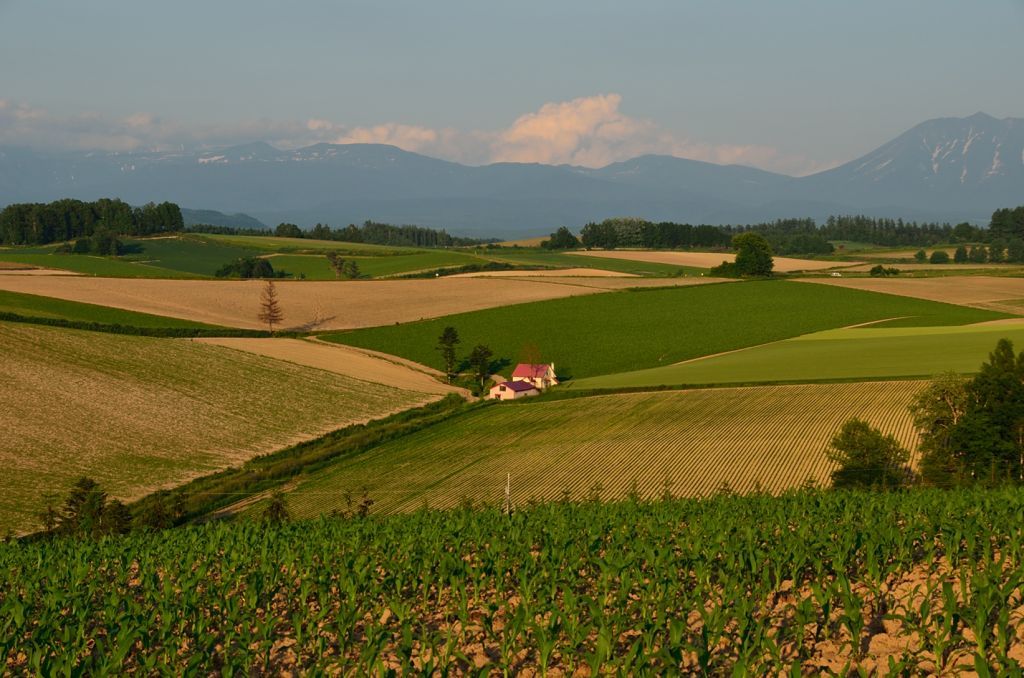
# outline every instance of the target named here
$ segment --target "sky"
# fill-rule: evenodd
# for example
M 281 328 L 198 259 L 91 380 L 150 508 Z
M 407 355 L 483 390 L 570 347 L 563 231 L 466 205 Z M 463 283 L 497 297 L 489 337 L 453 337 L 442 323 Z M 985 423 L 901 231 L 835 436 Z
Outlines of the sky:
M 628 0 L 520 0 L 511 4 L 477 0 L 267 0 L 0 0 L 0 144 L 55 150 L 136 150 L 203 149 L 261 140 L 285 148 L 320 142 L 378 142 L 471 164 L 505 161 L 579 164 L 594 167 L 646 153 L 662 153 L 721 163 L 738 163 L 800 176 L 859 157 L 923 120 L 985 112 L 998 117 L 1024 117 L 1024 0 Z

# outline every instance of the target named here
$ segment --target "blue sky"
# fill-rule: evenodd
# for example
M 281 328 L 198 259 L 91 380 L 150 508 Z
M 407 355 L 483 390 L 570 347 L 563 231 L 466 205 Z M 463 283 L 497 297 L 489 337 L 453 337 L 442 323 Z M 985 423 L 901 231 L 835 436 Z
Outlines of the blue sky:
M 65 148 L 131 149 L 212 146 L 261 139 L 283 146 L 326 141 L 379 141 L 471 163 L 505 160 L 599 164 L 644 152 L 663 152 L 719 162 L 736 162 L 802 174 L 854 158 L 924 119 L 985 111 L 998 117 L 1024 117 L 1024 0 L 857 0 L 632 1 L 558 0 L 495 3 L 483 1 L 178 0 L 168 3 L 139 0 L 0 0 L 0 143 Z

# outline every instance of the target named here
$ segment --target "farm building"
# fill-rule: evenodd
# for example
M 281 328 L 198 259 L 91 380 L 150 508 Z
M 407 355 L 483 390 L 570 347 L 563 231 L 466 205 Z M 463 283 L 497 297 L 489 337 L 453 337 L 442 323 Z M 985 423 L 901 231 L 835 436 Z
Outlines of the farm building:
M 554 366 L 554 363 L 546 364 L 531 364 L 519 363 L 512 373 L 512 382 L 526 382 L 531 384 L 541 390 L 558 384 Z
M 537 387 L 526 381 L 507 381 L 496 385 L 489 390 L 489 399 L 506 400 L 512 400 L 532 396 L 539 395 L 540 391 Z

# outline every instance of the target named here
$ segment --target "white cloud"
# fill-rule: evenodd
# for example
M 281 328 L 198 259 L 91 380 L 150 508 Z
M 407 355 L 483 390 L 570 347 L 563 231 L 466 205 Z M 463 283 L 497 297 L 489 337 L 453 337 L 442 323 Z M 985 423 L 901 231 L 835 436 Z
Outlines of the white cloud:
M 367 126 L 352 126 L 322 118 L 311 118 L 303 122 L 260 119 L 229 124 L 189 125 L 166 120 L 145 111 L 118 118 L 90 114 L 62 117 L 13 101 L 0 98 L 0 143 L 49 149 L 122 151 L 204 149 L 261 140 L 286 149 L 317 143 L 382 143 L 438 157 L 473 164 L 504 161 L 580 165 L 594 168 L 651 152 L 724 164 L 743 164 L 791 174 L 805 174 L 829 167 L 801 156 L 787 155 L 769 146 L 701 143 L 669 132 L 651 121 L 627 115 L 620 110 L 622 96 L 610 93 L 545 104 L 536 111 L 519 116 L 505 129 L 466 131 L 389 122 Z

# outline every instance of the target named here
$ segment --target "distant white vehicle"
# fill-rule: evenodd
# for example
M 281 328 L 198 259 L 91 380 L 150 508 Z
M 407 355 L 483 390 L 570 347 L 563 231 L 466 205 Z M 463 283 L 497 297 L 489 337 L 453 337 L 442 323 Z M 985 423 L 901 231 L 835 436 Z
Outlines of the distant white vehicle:
M 839 272 L 833 272 L 829 275 L 831 275 L 831 277 L 842 277 L 842 274 Z

